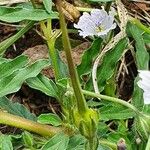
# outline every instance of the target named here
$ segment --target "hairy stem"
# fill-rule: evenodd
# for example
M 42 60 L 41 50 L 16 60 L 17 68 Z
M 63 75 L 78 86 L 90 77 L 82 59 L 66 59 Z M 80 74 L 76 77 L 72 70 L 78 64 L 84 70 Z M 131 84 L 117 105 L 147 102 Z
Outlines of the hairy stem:
M 47 45 L 49 50 L 49 54 L 52 61 L 52 65 L 54 69 L 55 79 L 56 81 L 61 78 L 59 77 L 61 76 L 59 70 L 59 65 L 57 60 L 57 56 L 55 46 L 55 40 L 56 40 L 54 36 L 53 38 L 52 24 L 51 19 L 47 19 L 47 27 L 44 22 L 45 21 L 41 21 L 40 24 L 41 28 L 46 39 Z
M 7 125 L 12 126 L 23 129 L 39 134 L 43 136 L 50 136 L 50 137 L 54 135 L 59 132 L 63 131 L 63 128 L 56 127 L 45 125 L 43 125 L 41 124 L 27 119 L 17 116 L 1 111 L 0 112 L 0 124 L 4 124 Z
M 95 97 L 108 101 L 120 104 L 129 108 L 135 112 L 136 114 L 141 115 L 143 114 L 136 108 L 136 107 L 125 101 L 120 99 L 108 96 L 94 93 L 95 92 L 85 91 L 87 90 L 82 90 L 83 93 L 89 96 L 94 97 Z
M 57 0 L 57 3 L 56 1 L 58 8 L 57 6 L 58 10 L 60 19 L 60 24 L 62 32 L 62 36 L 63 44 L 65 52 L 68 65 L 69 72 L 71 80 L 72 85 L 76 99 L 77 100 L 77 104 L 78 110 L 81 115 L 84 115 L 88 108 L 86 102 L 86 101 L 82 92 L 80 85 L 79 78 L 77 74 L 77 72 L 75 68 L 75 65 L 74 65 L 71 53 L 71 48 L 70 44 L 67 30 L 64 16 L 62 11 L 61 4 L 61 0 Z
M 54 44 L 55 46 L 55 44 L 54 40 L 47 40 L 47 44 L 49 49 L 50 58 L 52 59 L 52 64 L 54 69 L 55 79 L 57 82 L 58 80 L 59 78 L 60 80 L 59 70 L 58 61 L 57 60 L 57 56 L 55 48 Z

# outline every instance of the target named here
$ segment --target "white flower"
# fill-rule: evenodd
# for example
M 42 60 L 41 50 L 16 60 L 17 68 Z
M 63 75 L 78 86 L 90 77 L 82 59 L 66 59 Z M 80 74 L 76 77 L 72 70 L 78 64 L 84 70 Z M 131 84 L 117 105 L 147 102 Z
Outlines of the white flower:
M 142 79 L 137 82 L 139 83 L 137 83 L 140 88 L 143 89 L 144 93 L 143 92 L 144 104 L 150 104 L 150 71 L 143 70 L 139 70 L 139 77 Z
M 106 35 L 107 35 L 108 32 L 116 27 L 116 23 L 112 23 L 114 22 L 114 17 L 112 13 L 107 14 L 107 12 L 105 10 L 101 9 L 102 10 L 98 9 L 93 9 L 90 14 L 86 12 L 84 12 L 82 16 L 80 18 L 78 23 L 73 25 L 75 26 L 74 27 L 78 29 L 79 29 L 79 35 L 84 37 L 89 36 L 95 36 L 93 35 L 102 37 Z

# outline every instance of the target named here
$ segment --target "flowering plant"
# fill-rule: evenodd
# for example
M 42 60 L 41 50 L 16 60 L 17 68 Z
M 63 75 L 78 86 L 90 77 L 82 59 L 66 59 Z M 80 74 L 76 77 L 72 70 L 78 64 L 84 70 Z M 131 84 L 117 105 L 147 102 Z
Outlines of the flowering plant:
M 129 16 L 132 12 L 127 10 L 122 0 L 116 0 L 112 2 L 99 3 L 103 0 L 98 1 L 97 7 L 103 8 L 103 4 L 105 4 L 105 9 L 94 9 L 85 5 L 77 7 L 64 0 L 30 0 L 32 8 L 29 3 L 9 6 L 0 6 L 0 33 L 2 38 L 0 44 L 0 127 L 0 150 L 9 149 L 38 149 L 45 150 L 49 149 L 66 150 L 80 149 L 85 150 L 125 149 L 134 150 L 150 150 L 150 105 L 144 105 L 141 101 L 142 88 L 144 92 L 144 104 L 150 104 L 149 95 L 150 97 L 150 72 L 139 70 L 140 82 L 134 78 L 138 69 L 149 69 L 149 54 L 148 47 L 150 36 L 149 22 L 146 24 L 146 17 L 143 12 L 138 19 Z M 79 30 L 79 35 L 85 37 L 90 36 L 95 38 L 85 40 L 78 37 L 72 28 L 68 30 L 67 26 L 72 27 L 72 23 L 80 16 L 80 12 L 85 11 L 74 26 Z M 26 48 L 30 47 L 23 53 L 29 56 L 19 55 L 22 51 L 12 51 L 5 53 L 8 47 L 13 46 L 14 50 L 20 48 L 20 39 Z M 109 11 L 114 6 L 117 13 L 117 32 L 110 31 L 116 27 L 114 20 L 113 10 Z M 11 130 L 5 129 L 6 125 L 22 129 L 10 135 Z M 33 27 L 31 34 L 33 40 L 28 39 L 28 34 L 24 34 L 26 38 L 21 38 L 23 34 Z M 34 44 L 40 44 L 37 42 L 32 42 L 37 39 L 45 45 L 40 45 L 30 48 Z M 70 35 L 67 31 L 77 38 L 70 41 Z M 3 26 L 9 25 L 9 22 L 13 32 L 7 27 L 3 29 Z M 17 33 L 8 38 L 5 38 L 14 33 L 14 26 Z M 143 15 L 144 25 L 139 20 Z M 89 0 L 91 4 L 96 2 L 96 0 Z M 35 89 L 32 94 L 28 88 Z M 27 39 L 30 43 L 26 47 Z M 72 45 L 76 49 L 71 49 Z M 107 35 L 110 32 L 114 34 Z M 64 50 L 65 58 L 64 56 L 62 50 Z M 16 55 L 17 57 L 10 59 Z M 40 95 L 39 99 L 36 95 Z M 135 84 L 133 88 L 133 81 Z

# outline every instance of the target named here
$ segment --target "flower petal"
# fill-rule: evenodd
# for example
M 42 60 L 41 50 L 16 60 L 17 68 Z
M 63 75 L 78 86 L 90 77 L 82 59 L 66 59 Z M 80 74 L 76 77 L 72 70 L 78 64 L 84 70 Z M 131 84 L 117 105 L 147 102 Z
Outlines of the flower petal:
M 144 104 L 150 104 L 150 71 L 144 70 L 140 70 L 138 71 L 139 73 L 139 77 L 141 78 L 137 83 L 140 88 L 143 89 L 144 93 L 143 92 Z
M 74 24 L 74 27 L 78 29 L 79 29 L 79 35 L 84 37 L 89 36 L 94 36 L 94 35 L 102 37 L 106 36 L 108 32 L 116 27 L 116 25 L 114 22 L 113 24 L 114 18 L 112 15 L 108 15 L 106 11 L 102 9 L 101 10 L 99 9 L 93 9 L 90 14 L 86 12 L 84 12 L 82 16 L 80 18 L 77 24 Z
M 91 11 L 91 18 L 93 22 L 94 22 L 96 26 L 99 26 L 104 19 L 108 16 L 107 12 L 101 9 L 102 10 L 98 9 L 95 9 Z

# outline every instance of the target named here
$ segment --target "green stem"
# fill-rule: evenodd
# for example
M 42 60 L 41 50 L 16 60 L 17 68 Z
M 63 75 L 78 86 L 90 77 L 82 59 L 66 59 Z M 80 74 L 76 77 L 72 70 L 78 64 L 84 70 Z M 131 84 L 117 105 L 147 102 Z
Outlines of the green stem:
M 129 108 L 135 112 L 136 114 L 144 116 L 142 114 L 136 107 L 125 101 L 120 99 L 108 96 L 99 94 L 96 94 L 96 93 L 84 90 L 81 91 L 86 95 L 93 97 L 95 97 L 108 101 L 120 104 Z
M 55 48 L 55 37 L 52 37 L 53 32 L 52 31 L 51 19 L 48 19 L 47 22 L 47 27 L 44 22 L 45 21 L 42 21 L 40 22 L 41 28 L 46 39 L 47 45 L 49 50 L 49 54 L 52 61 L 52 65 L 54 69 L 55 78 L 56 82 L 59 78 L 60 80 L 59 64 L 58 66 L 57 55 Z
M 74 92 L 77 102 L 77 104 L 78 110 L 81 115 L 84 115 L 88 108 L 86 102 L 86 101 L 83 94 L 81 89 L 79 80 L 76 69 L 75 70 L 75 65 L 74 65 L 71 53 L 71 48 L 70 44 L 67 30 L 64 16 L 62 12 L 61 4 L 61 0 L 57 0 L 58 11 L 59 13 L 60 20 L 60 24 L 62 32 L 62 40 L 65 52 L 68 65 L 69 72 L 71 80 L 72 85 Z
M 141 23 L 138 19 L 132 18 L 130 19 L 131 23 L 135 24 L 135 25 L 147 33 L 150 34 L 150 28 L 147 27 Z
M 50 136 L 50 137 L 54 135 L 59 132 L 63 131 L 63 128 L 56 127 L 45 125 L 43 125 L 41 124 L 27 119 L 17 116 L 1 111 L 0 112 L 0 124 L 4 124 L 7 125 L 12 126 L 23 129 L 39 134 L 43 136 Z
M 6 50 L 8 47 L 9 47 L 20 38 L 31 28 L 33 27 L 34 23 L 33 21 L 30 21 L 28 24 L 17 33 L 11 37 L 7 39 L 0 43 L 0 54 L 3 54 Z
M 149 135 L 148 141 L 146 147 L 146 149 L 144 150 L 150 150 L 150 137 Z
M 52 64 L 54 69 L 55 79 L 57 82 L 58 80 L 59 78 L 60 80 L 59 69 L 59 68 L 57 60 L 57 56 L 55 48 L 54 44 L 55 46 L 55 43 L 53 39 L 50 40 L 47 40 L 47 44 L 49 49 L 50 58 L 52 59 Z

